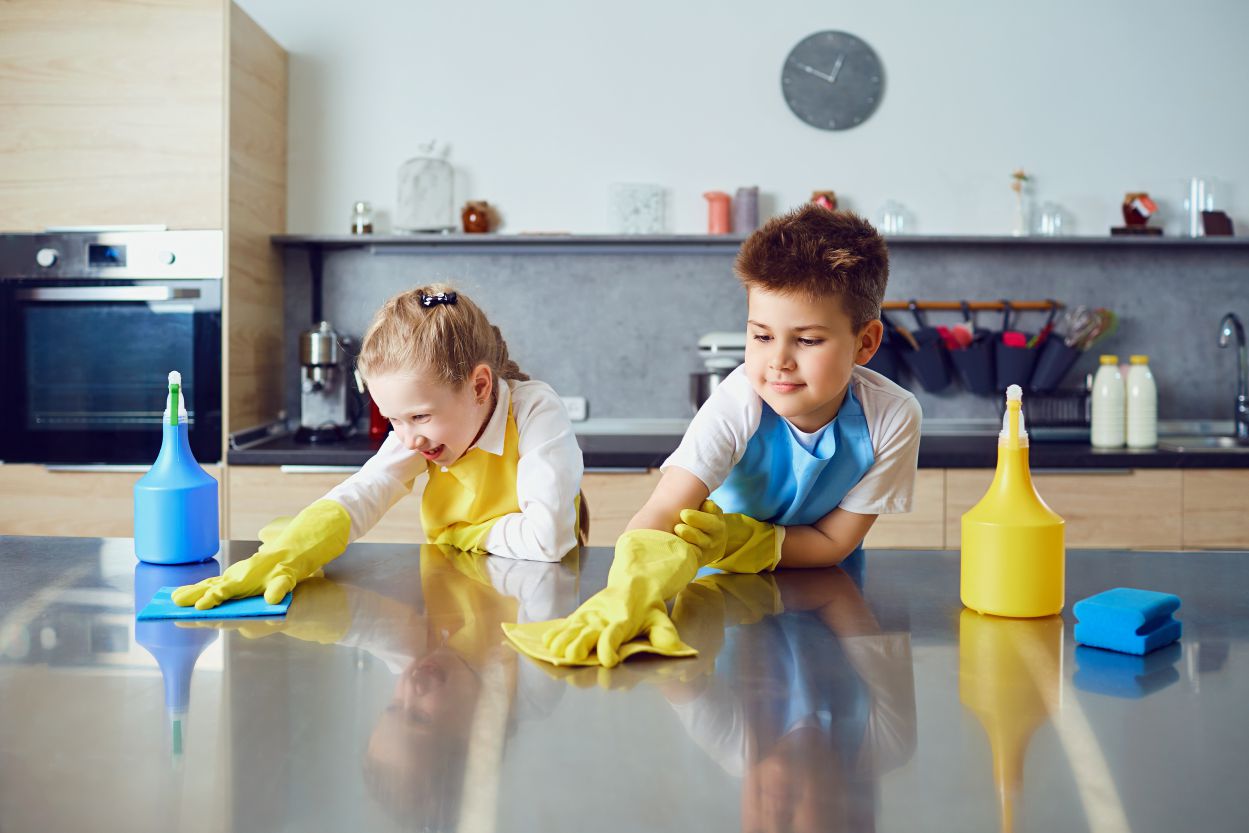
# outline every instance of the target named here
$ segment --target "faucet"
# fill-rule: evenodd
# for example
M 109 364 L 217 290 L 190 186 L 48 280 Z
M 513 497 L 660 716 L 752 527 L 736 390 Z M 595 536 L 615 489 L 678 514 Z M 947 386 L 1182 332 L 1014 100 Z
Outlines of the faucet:
M 1229 312 L 1223 318 L 1220 324 L 1219 339 L 1218 343 L 1221 348 L 1229 347 L 1234 336 L 1238 353 L 1238 378 L 1234 414 L 1235 438 L 1238 444 L 1249 445 L 1249 351 L 1246 346 L 1245 330 L 1237 314 Z

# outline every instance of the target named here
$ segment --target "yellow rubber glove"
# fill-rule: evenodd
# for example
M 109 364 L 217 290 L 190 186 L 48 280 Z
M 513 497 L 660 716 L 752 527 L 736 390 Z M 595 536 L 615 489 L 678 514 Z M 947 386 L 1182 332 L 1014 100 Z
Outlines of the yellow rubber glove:
M 674 596 L 693 579 L 700 565 L 701 550 L 671 533 L 644 529 L 626 531 L 618 540 L 606 588 L 593 596 L 566 618 L 543 622 L 502 626 L 509 640 L 527 656 L 557 665 L 601 665 L 609 668 L 637 653 L 656 653 L 668 656 L 694 656 L 697 652 L 682 642 L 667 612 L 665 600 Z
M 323 499 L 313 503 L 288 522 L 281 518 L 261 530 L 262 545 L 253 556 L 230 566 L 219 576 L 178 588 L 172 595 L 172 601 L 181 606 L 194 606 L 201 610 L 212 608 L 229 599 L 263 595 L 267 603 L 276 604 L 302 580 L 308 578 L 347 548 L 351 522 L 346 510 L 337 502 Z
M 322 644 L 335 644 L 345 636 L 351 625 L 350 607 L 345 589 L 329 579 L 314 577 L 301 582 L 294 591 L 291 605 L 285 617 L 279 619 L 202 621 L 174 622 L 180 627 L 206 627 L 236 631 L 247 639 L 261 639 L 276 633 L 282 633 L 295 639 Z
M 703 552 L 706 565 L 729 573 L 757 573 L 775 569 L 780 560 L 781 548 L 784 538 L 784 527 L 760 521 L 739 513 L 724 514 L 712 500 L 705 501 L 699 510 L 686 509 L 680 512 L 681 521 L 674 530 L 677 536 L 699 548 Z
M 484 541 L 490 530 L 499 519 L 495 518 L 488 521 L 474 524 L 458 523 L 447 528 L 428 543 L 449 546 L 465 552 L 485 552 Z

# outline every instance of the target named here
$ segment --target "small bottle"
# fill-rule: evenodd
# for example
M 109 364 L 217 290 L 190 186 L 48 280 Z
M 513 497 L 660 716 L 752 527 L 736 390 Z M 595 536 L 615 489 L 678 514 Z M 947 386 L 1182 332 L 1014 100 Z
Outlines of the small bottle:
M 1148 355 L 1131 355 L 1130 360 L 1131 364 L 1126 381 L 1127 414 L 1126 435 L 1126 445 L 1131 448 L 1154 448 L 1157 444 L 1157 391 L 1155 381 L 1148 365 Z
M 371 204 L 366 201 L 359 201 L 354 203 L 351 221 L 351 234 L 373 234 L 373 215 Z
M 167 406 L 163 418 L 163 440 L 158 456 L 150 469 L 134 486 L 134 543 L 136 555 L 141 561 L 156 564 L 191 564 L 212 558 L 220 549 L 218 494 L 218 483 L 196 462 L 189 444 L 188 415 L 179 372 L 169 373 Z
M 1119 448 L 1125 444 L 1125 384 L 1118 366 L 1118 355 L 1101 355 L 1099 368 L 1094 378 L 1092 394 L 1092 418 L 1091 445 L 1099 448 Z

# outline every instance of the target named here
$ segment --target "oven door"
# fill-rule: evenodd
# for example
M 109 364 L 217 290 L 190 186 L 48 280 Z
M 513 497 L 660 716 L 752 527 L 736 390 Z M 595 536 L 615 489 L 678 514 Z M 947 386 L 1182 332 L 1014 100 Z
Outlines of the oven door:
M 160 449 L 168 373 L 175 369 L 181 373 L 188 406 L 190 444 L 197 460 L 204 464 L 221 460 L 221 289 L 219 280 L 90 280 L 46 279 L 0 281 L 0 379 L 6 404 L 0 410 L 0 457 L 3 461 L 56 464 L 151 464 Z

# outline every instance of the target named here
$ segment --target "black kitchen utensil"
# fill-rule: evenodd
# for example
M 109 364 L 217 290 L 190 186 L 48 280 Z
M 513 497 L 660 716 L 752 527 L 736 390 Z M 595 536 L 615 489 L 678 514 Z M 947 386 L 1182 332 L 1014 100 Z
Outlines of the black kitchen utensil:
M 995 351 L 993 331 L 976 327 L 974 316 L 967 301 L 961 301 L 964 317 L 973 334 L 972 344 L 960 350 L 949 350 L 949 356 L 960 380 L 969 392 L 983 395 L 996 393 Z
M 901 365 L 899 357 L 900 346 L 910 349 L 899 335 L 893 322 L 882 312 L 881 319 L 884 330 L 881 344 L 875 354 L 864 366 L 880 373 L 896 383 L 901 383 Z
M 951 380 L 950 368 L 944 341 L 938 329 L 928 325 L 916 301 L 912 299 L 908 305 L 918 328 L 910 332 L 919 348 L 901 351 L 902 360 L 926 391 L 937 392 L 947 387 Z
M 1014 309 L 1008 300 L 1002 300 L 1003 310 L 1002 331 L 994 338 L 995 346 L 996 378 L 998 392 L 1004 390 L 1014 383 L 1025 387 L 1030 381 L 1038 353 L 1034 348 L 1009 346 L 1003 340 L 1006 332 L 1010 330 L 1010 320 Z M 1030 334 L 1023 333 L 1025 345 L 1033 338 Z

